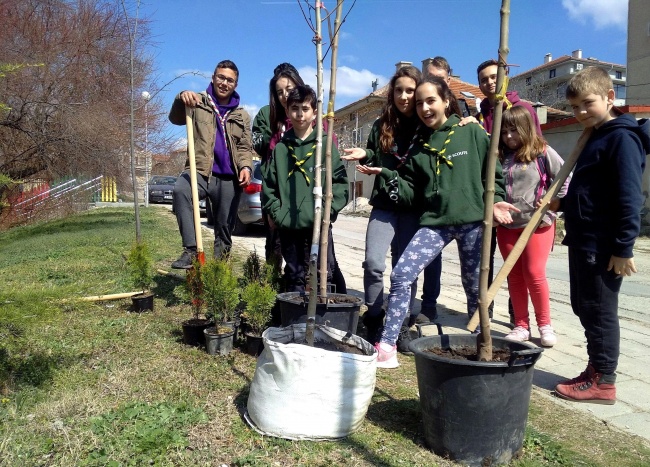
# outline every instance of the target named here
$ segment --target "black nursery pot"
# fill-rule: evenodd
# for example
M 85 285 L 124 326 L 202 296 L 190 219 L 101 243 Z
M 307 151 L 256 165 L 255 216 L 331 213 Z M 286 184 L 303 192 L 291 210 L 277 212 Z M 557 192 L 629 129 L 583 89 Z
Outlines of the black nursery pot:
M 316 324 L 323 324 L 345 332 L 356 334 L 360 308 L 363 303 L 363 299 L 352 295 L 331 293 L 327 295 L 329 303 L 318 303 L 316 307 Z M 293 292 L 279 293 L 276 298 L 279 304 L 281 317 L 281 324 L 283 328 L 293 324 L 306 323 L 307 315 L 308 297 L 305 293 Z
M 252 356 L 256 357 L 260 355 L 264 348 L 262 336 L 254 335 L 246 333 L 246 353 Z
M 141 293 L 134 295 L 131 297 L 134 310 L 136 312 L 153 311 L 154 307 L 154 293 Z
M 195 318 L 182 322 L 182 327 L 183 343 L 192 346 L 201 346 L 205 344 L 204 330 L 210 326 L 211 324 L 210 320 L 204 319 L 193 319 Z
M 476 347 L 476 335 L 441 335 L 417 338 L 408 347 L 414 353 L 420 398 L 425 442 L 436 454 L 471 466 L 485 466 L 507 463 L 521 452 L 525 432 L 535 363 L 541 355 L 542 349 L 527 343 L 518 343 L 496 337 L 492 338 L 493 349 L 510 349 L 511 355 L 510 362 L 483 362 L 451 359 L 436 355 L 427 350 L 434 348 Z

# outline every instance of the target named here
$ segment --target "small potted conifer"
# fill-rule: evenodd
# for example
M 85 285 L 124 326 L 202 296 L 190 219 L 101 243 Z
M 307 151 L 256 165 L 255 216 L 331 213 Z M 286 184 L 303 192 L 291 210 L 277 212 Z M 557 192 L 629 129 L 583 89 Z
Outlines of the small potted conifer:
M 214 316 L 215 326 L 204 330 L 205 339 L 207 352 L 212 355 L 227 355 L 232 350 L 235 330 L 234 318 L 237 307 L 240 302 L 240 290 L 237 279 L 233 271 L 231 263 L 228 259 L 210 259 L 201 268 L 201 278 L 205 302 L 208 312 Z
M 135 243 L 131 249 L 127 259 L 131 278 L 134 285 L 141 292 L 131 297 L 135 312 L 153 311 L 154 307 L 154 295 L 151 291 L 153 280 L 152 260 L 146 242 L 141 241 Z
M 197 258 L 195 259 L 193 267 L 187 271 L 184 287 L 186 296 L 189 300 L 192 308 L 193 317 L 181 323 L 182 327 L 183 343 L 187 345 L 198 346 L 205 344 L 204 331 L 212 322 L 208 316 L 201 317 L 205 302 L 203 291 L 201 268 Z

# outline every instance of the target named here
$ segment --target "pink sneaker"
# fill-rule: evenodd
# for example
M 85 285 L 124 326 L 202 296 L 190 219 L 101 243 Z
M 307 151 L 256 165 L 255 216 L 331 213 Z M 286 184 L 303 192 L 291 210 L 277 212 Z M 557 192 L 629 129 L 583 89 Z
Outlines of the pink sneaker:
M 530 337 L 530 332 L 525 328 L 521 326 L 517 326 L 503 338 L 511 341 L 520 342 L 528 341 Z
M 377 362 L 377 368 L 381 368 L 388 369 L 397 368 L 399 365 L 397 358 L 397 350 L 394 344 L 388 352 L 381 347 L 382 343 L 378 343 L 374 345 L 378 353 Z
M 545 347 L 553 347 L 557 342 L 557 338 L 551 325 L 545 325 L 539 327 L 539 331 L 540 335 L 541 345 Z

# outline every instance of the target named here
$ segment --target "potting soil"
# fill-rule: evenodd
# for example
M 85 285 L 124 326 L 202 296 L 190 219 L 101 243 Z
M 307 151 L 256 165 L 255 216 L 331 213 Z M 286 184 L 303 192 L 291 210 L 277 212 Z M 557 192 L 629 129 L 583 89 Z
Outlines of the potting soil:
M 434 347 L 429 349 L 425 349 L 424 352 L 428 352 L 444 358 L 459 360 L 478 361 L 477 351 L 476 347 L 462 346 L 460 347 L 452 347 L 447 349 L 443 349 L 439 347 Z M 493 349 L 493 354 L 492 361 L 501 362 L 508 362 L 511 354 L 509 349 Z

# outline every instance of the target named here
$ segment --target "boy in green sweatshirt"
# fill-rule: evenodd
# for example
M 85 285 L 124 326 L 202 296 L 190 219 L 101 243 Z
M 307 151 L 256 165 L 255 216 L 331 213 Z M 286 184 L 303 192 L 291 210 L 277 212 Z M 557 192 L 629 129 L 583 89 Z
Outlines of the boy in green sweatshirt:
M 314 199 L 315 153 L 318 142 L 313 124 L 315 118 L 317 100 L 314 90 L 308 86 L 297 86 L 290 93 L 287 99 L 287 107 L 292 126 L 273 150 L 273 157 L 265 166 L 263 175 L 262 208 L 279 231 L 282 253 L 286 263 L 285 268 L 286 290 L 301 292 L 305 290 L 314 219 Z M 333 222 L 341 209 L 348 203 L 348 182 L 345 168 L 342 163 L 337 148 L 332 146 L 332 207 L 331 218 Z M 330 283 L 334 260 L 332 235 L 330 226 L 327 256 L 328 260 L 328 281 Z M 325 174 L 323 170 L 322 175 L 322 186 L 325 186 Z

